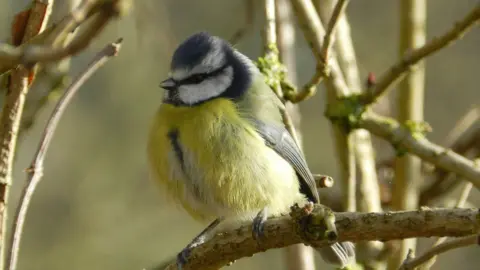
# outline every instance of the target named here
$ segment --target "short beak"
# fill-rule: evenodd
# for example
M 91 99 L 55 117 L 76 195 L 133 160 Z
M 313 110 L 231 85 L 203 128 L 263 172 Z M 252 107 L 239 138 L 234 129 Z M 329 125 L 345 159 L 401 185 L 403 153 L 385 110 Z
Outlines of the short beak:
M 160 83 L 160 87 L 166 90 L 174 90 L 176 88 L 176 84 L 174 80 L 171 78 L 169 78 L 165 80 Z

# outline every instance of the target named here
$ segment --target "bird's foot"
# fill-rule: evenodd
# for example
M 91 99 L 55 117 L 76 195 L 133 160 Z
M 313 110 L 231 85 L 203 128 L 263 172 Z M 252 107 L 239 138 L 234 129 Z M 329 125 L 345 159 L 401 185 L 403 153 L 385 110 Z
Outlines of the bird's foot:
M 211 223 L 198 235 L 189 243 L 177 256 L 176 264 L 178 269 L 181 270 L 183 267 L 187 262 L 191 252 L 193 248 L 194 248 L 204 243 L 206 239 L 205 239 L 208 234 L 225 218 L 221 217 L 220 217 L 216 219 Z
M 325 230 L 324 237 L 325 238 L 331 241 L 335 241 L 337 239 L 338 235 L 337 230 L 335 224 L 335 216 L 332 210 L 328 207 L 324 205 L 319 204 L 314 208 L 319 210 L 316 212 L 318 215 L 317 220 L 317 224 L 322 223 L 321 225 L 325 226 Z
M 261 210 L 254 219 L 253 221 L 252 230 L 253 238 L 257 240 L 257 241 L 262 239 L 265 235 L 264 234 L 264 224 L 267 219 L 267 208 L 265 208 Z
M 300 207 L 297 205 L 293 207 L 291 213 L 292 217 L 299 221 L 300 228 L 300 233 L 304 236 L 306 240 L 317 240 L 326 239 L 330 241 L 335 241 L 338 235 L 335 224 L 335 216 L 333 212 L 329 207 L 319 204 L 308 203 L 299 211 L 297 211 Z
M 177 258 L 176 262 L 177 266 L 177 269 L 182 270 L 186 263 L 187 263 L 193 249 L 198 246 L 204 243 L 204 238 L 202 237 L 197 237 L 179 253 L 177 254 Z
M 184 266 L 188 261 L 188 256 L 189 258 L 192 248 L 193 247 L 187 246 L 179 253 L 178 253 L 176 261 L 177 267 L 177 269 L 182 270 Z

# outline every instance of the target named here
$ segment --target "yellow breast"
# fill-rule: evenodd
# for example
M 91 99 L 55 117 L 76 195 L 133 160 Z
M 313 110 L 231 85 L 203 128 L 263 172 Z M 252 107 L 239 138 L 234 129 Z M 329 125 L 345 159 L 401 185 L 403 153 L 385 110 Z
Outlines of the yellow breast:
M 297 179 L 291 166 L 270 148 L 266 146 L 264 141 L 249 122 L 239 114 L 234 103 L 226 99 L 217 99 L 194 107 L 176 107 L 166 104 L 162 105 L 158 112 L 150 134 L 149 151 L 150 162 L 155 176 L 169 194 L 176 198 L 191 215 L 200 219 L 208 219 L 214 217 L 254 213 L 267 205 L 273 213 L 287 210 L 299 196 Z M 178 144 L 181 151 L 182 160 L 180 161 L 168 135 L 172 130 L 176 130 Z

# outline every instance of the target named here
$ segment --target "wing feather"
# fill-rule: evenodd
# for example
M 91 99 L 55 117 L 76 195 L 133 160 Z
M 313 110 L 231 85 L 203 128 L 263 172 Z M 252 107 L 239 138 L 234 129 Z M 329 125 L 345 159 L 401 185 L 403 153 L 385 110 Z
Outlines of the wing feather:
M 306 161 L 298 146 L 288 131 L 282 126 L 278 126 L 266 123 L 262 121 L 254 119 L 252 121 L 257 131 L 265 141 L 266 145 L 274 150 L 282 157 L 291 164 L 296 172 L 300 182 L 301 192 L 306 195 L 309 200 L 315 203 L 319 203 L 319 197 L 314 178 L 309 169 Z

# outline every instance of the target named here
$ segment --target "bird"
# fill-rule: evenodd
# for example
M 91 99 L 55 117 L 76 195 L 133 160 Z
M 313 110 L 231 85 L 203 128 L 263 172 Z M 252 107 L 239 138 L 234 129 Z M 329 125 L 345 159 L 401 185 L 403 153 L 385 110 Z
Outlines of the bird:
M 177 265 L 180 269 L 187 263 L 191 250 L 204 242 L 218 229 L 238 222 L 251 221 L 253 236 L 260 242 L 263 236 L 263 225 L 268 217 L 287 214 L 293 204 L 319 203 L 320 199 L 313 176 L 299 147 L 286 128 L 282 118 L 283 103 L 266 83 L 263 75 L 252 61 L 225 40 L 203 31 L 195 33 L 184 40 L 173 53 L 168 77 L 159 84 L 164 90 L 163 99 L 155 115 L 150 130 L 147 148 L 149 164 L 155 181 L 174 202 L 182 206 L 193 219 L 210 224 L 177 255 Z M 317 249 L 326 263 L 345 267 L 355 261 L 354 245 L 349 242 L 335 243 Z

